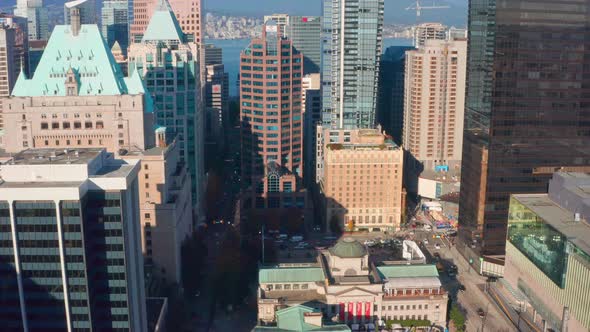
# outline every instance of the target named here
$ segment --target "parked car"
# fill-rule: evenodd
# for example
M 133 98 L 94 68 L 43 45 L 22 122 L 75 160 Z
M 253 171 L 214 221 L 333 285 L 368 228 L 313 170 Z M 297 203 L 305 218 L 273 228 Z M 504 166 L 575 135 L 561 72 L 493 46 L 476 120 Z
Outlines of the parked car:
M 370 240 L 366 240 L 364 243 L 366 246 L 371 247 L 375 245 L 376 244 L 375 241 Z
M 292 242 L 300 242 L 304 239 L 302 238 L 304 237 L 300 236 L 295 235 L 297 236 L 292 236 L 290 240 Z
M 481 308 L 480 307 L 477 311 L 478 315 L 482 318 L 484 318 L 486 314 L 484 310 Z
M 435 249 L 439 250 L 440 248 L 440 244 L 439 243 L 435 243 Z
M 424 245 L 428 245 L 429 243 L 428 239 L 424 239 L 423 242 Z
M 465 291 L 466 289 L 466 288 L 463 284 L 459 284 L 458 287 L 459 291 Z
M 450 268 L 447 272 L 447 275 L 450 277 L 454 277 L 456 275 L 455 271 L 454 271 L 451 269 Z

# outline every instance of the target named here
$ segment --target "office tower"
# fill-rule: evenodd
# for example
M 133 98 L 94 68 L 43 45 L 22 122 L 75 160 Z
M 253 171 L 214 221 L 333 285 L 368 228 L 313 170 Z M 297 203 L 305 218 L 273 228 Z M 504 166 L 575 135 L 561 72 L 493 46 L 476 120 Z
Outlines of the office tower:
M 293 46 L 303 54 L 304 58 L 304 74 L 316 73 L 320 73 L 321 59 L 321 31 L 322 27 L 321 22 L 321 17 L 314 17 L 290 16 L 288 19 L 288 24 L 285 28 L 285 36 L 293 42 Z
M 168 283 L 182 284 L 181 263 L 181 247 L 185 240 L 190 237 L 193 231 L 193 222 L 191 184 L 190 174 L 187 167 L 181 160 L 180 150 L 173 133 L 162 127 L 157 127 L 156 132 L 156 146 L 146 150 L 135 150 L 119 157 L 124 160 L 140 159 L 142 166 L 138 177 L 140 213 L 142 247 L 146 272 Z
M 78 8 L 80 15 L 80 24 L 98 24 L 98 19 L 96 13 L 96 4 L 95 0 L 73 0 L 75 1 L 64 2 L 64 24 L 67 25 L 71 24 L 71 17 L 70 13 L 73 8 Z
M 422 23 L 412 28 L 413 32 L 414 40 L 414 47 L 419 48 L 423 46 L 426 40 L 443 40 L 447 39 L 448 28 L 444 25 L 440 23 Z
M 377 112 L 377 122 L 382 125 L 385 132 L 392 136 L 396 144 L 402 144 L 402 132 L 404 117 L 404 100 L 405 66 L 406 52 L 415 48 L 408 46 L 390 46 L 385 52 L 382 57 L 380 66 L 378 99 Z
M 527 1 L 516 0 L 497 7 L 495 1 L 472 0 L 470 4 L 466 99 L 459 216 L 459 251 L 474 262 L 483 261 L 479 268 L 493 262 L 497 255 L 499 265 L 505 251 L 507 219 L 510 193 L 546 193 L 548 182 L 555 169 L 584 170 L 590 163 L 590 105 L 585 100 L 587 80 L 582 73 L 590 64 L 590 49 L 580 47 L 580 41 L 590 38 L 586 23 L 590 18 L 590 8 L 586 6 L 570 6 L 568 1 L 560 0 L 539 4 L 532 10 Z M 560 20 L 553 20 L 556 14 Z
M 327 127 L 344 129 L 371 128 L 375 126 L 375 116 L 379 68 L 382 49 L 382 36 L 384 0 L 324 0 L 323 4 L 322 55 L 322 79 L 323 125 Z
M 125 162 L 114 158 L 103 149 L 91 148 L 74 150 L 54 149 L 42 149 L 26 150 L 15 155 L 0 167 L 0 226 L 2 230 L 0 243 L 3 295 L 0 301 L 3 329 L 24 331 L 113 330 L 147 331 L 146 306 L 139 228 L 138 175 L 140 164 L 137 160 Z
M 303 121 L 301 111 L 301 85 L 303 56 L 293 46 L 291 41 L 282 36 L 275 23 L 271 21 L 264 25 L 261 38 L 254 38 L 246 49 L 242 51 L 240 58 L 241 67 L 240 72 L 241 83 L 240 87 L 241 149 L 242 184 L 248 192 L 245 196 L 245 208 L 266 209 L 294 207 L 299 208 L 305 207 L 305 195 L 301 192 L 303 172 Z
M 129 62 L 129 70 L 132 74 L 136 72 L 143 77 L 148 89 L 155 99 L 156 113 L 156 123 L 161 126 L 165 126 L 176 133 L 182 161 L 186 162 L 190 171 L 192 181 L 191 188 L 194 203 L 199 211 L 204 185 L 204 151 L 204 114 L 201 103 L 200 67 L 198 45 L 187 41 L 173 12 L 167 4 L 163 3 L 154 12 L 140 43 L 131 43 L 128 56 Z
M 223 64 L 206 65 L 205 102 L 205 135 L 206 143 L 205 156 L 213 156 L 220 152 L 224 145 L 224 139 L 225 135 L 229 129 L 228 123 L 229 119 L 229 74 L 225 72 Z M 207 160 L 212 157 L 206 157 Z
M 373 129 L 335 130 L 325 128 L 318 136 L 318 158 L 322 158 L 321 179 L 320 185 L 324 199 L 323 206 L 326 225 L 326 229 L 334 232 L 336 227 L 340 230 L 367 230 L 394 231 L 400 228 L 402 209 L 402 183 L 404 154 L 403 149 L 395 144 L 390 137 L 381 132 L 381 128 Z
M 205 44 L 204 49 L 203 49 L 205 61 L 205 65 L 210 65 L 223 64 L 222 49 L 221 47 L 216 47 L 215 45 L 211 44 Z
M 263 23 L 271 22 L 271 21 L 275 22 L 278 30 L 281 34 L 283 36 L 287 37 L 286 34 L 286 27 L 289 23 L 289 15 L 287 14 L 273 14 L 269 15 L 265 15 L 263 19 Z
M 16 82 L 20 70 L 28 71 L 28 48 L 27 25 L 26 19 L 2 13 L 0 13 L 0 130 L 5 126 L 2 117 L 2 97 L 9 96 Z
M 53 32 L 34 75 L 30 79 L 21 71 L 11 96 L 2 100 L 4 120 L 12 125 L 5 127 L 4 148 L 7 152 L 16 152 L 28 148 L 60 148 L 105 147 L 110 152 L 116 153 L 138 149 L 143 150 L 153 145 L 153 102 L 146 90 L 139 75 L 123 76 L 101 35 L 96 25 L 77 25 L 77 17 L 74 13 L 71 26 L 57 25 Z
M 102 3 L 101 15 L 103 20 L 101 24 L 102 28 L 101 32 L 109 47 L 113 47 L 117 43 L 118 43 L 123 55 L 126 56 L 128 47 L 129 40 L 128 7 L 128 2 L 124 0 L 107 0 Z
M 29 65 L 29 70 L 24 72 L 29 76 L 33 76 L 40 61 L 44 51 L 47 45 L 47 40 L 31 40 L 28 42 L 29 48 L 28 47 Z
M 43 4 L 43 0 L 18 0 L 14 12 L 15 16 L 26 18 L 28 22 L 28 34 L 29 40 L 47 40 L 49 35 L 48 24 L 48 15 L 47 8 Z
M 130 19 L 129 22 L 131 24 L 130 31 L 130 39 L 131 43 L 137 42 L 141 42 L 143 33 L 144 34 L 153 14 L 163 1 L 169 3 L 182 30 L 187 36 L 188 40 L 200 44 L 203 40 L 203 21 L 201 0 L 188 1 L 186 0 L 134 0 L 129 2 Z
M 586 173 L 556 172 L 549 183 L 548 192 L 544 194 L 511 194 L 509 206 L 506 251 L 506 261 L 503 280 L 519 293 L 524 293 L 530 300 L 531 309 L 537 312 L 537 321 L 545 321 L 548 329 L 564 330 L 562 324 L 566 322 L 568 331 L 584 331 L 590 329 L 590 302 L 577 300 L 590 292 L 590 285 L 584 281 L 590 277 L 590 248 L 587 241 L 590 236 L 590 203 L 588 190 L 583 189 L 590 187 L 590 175 Z M 564 307 L 568 308 L 568 316 L 564 318 Z
M 467 40 L 463 38 L 446 40 L 430 39 L 426 40 L 420 48 L 406 52 L 405 81 L 403 129 L 403 146 L 410 154 L 414 164 L 408 166 L 414 169 L 426 170 L 445 169 L 458 170 L 461 164 L 463 123 L 465 98 L 466 64 Z
M 309 188 L 314 184 L 316 159 L 315 160 L 316 135 L 317 125 L 321 123 L 321 79 L 319 73 L 305 75 L 302 80 L 302 92 L 301 96 L 302 102 L 302 112 L 304 116 L 304 158 L 305 165 L 304 170 L 304 178 L 306 187 Z

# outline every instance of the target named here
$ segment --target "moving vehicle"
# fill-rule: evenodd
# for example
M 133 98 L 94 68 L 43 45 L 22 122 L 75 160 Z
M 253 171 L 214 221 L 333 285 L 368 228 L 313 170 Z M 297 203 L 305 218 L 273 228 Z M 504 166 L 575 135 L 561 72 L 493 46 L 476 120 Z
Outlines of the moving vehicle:
M 297 236 L 292 236 L 290 240 L 292 242 L 300 242 L 304 239 L 303 238 L 302 236 L 295 235 Z
M 481 308 L 480 307 L 477 311 L 478 315 L 482 318 L 484 318 L 486 315 L 485 311 Z
M 439 250 L 440 248 L 440 244 L 439 243 L 435 243 L 435 249 Z
M 466 287 L 464 285 L 460 284 L 458 286 L 459 291 L 465 291 L 466 289 Z
M 423 242 L 424 245 L 428 245 L 429 243 L 428 239 L 424 239 Z
M 432 229 L 433 228 L 429 225 L 424 225 L 423 228 L 425 231 L 431 231 Z
M 437 262 L 436 265 L 437 271 L 440 273 L 444 272 L 445 269 L 443 264 L 441 262 Z

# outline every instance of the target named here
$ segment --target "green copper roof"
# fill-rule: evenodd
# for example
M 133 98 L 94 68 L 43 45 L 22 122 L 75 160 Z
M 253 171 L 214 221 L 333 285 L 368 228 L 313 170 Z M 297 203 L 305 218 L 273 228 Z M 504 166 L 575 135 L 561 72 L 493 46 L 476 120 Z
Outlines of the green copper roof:
M 37 67 L 33 77 L 29 79 L 21 73 L 12 92 L 13 96 L 66 96 L 65 86 L 66 74 L 70 67 L 75 71 L 79 80 L 79 95 L 83 96 L 94 95 L 118 95 L 130 93 L 138 94 L 147 91 L 139 86 L 132 87 L 132 93 L 128 89 L 123 74 L 96 25 L 82 25 L 78 36 L 73 35 L 69 25 L 58 25 L 54 29 Z
M 325 279 L 322 269 L 318 267 L 288 267 L 290 268 L 282 267 L 278 267 L 274 268 L 261 268 L 259 272 L 259 283 L 270 283 L 293 282 L 311 282 L 324 281 Z
M 333 247 L 329 248 L 329 252 L 333 255 L 343 258 L 359 258 L 364 256 L 367 254 L 367 250 L 365 246 L 359 242 L 353 239 L 348 237 L 349 238 L 344 238 L 338 241 Z
M 390 279 L 393 278 L 432 277 L 439 277 L 439 275 L 435 265 L 399 265 L 377 266 L 377 269 L 381 277 Z
M 167 41 L 174 40 L 180 42 L 184 40 L 183 36 L 184 36 L 176 17 L 166 1 L 164 0 L 154 12 L 151 18 L 147 28 L 143 36 L 142 42 L 151 41 Z
M 273 327 L 257 327 L 252 331 L 270 331 L 277 332 L 290 331 L 305 332 L 309 331 L 318 332 L 341 331 L 351 331 L 347 325 L 343 324 L 335 324 L 327 323 L 322 326 L 317 326 L 305 323 L 304 316 L 306 313 L 319 312 L 307 306 L 299 305 L 279 310 L 276 313 L 277 326 Z

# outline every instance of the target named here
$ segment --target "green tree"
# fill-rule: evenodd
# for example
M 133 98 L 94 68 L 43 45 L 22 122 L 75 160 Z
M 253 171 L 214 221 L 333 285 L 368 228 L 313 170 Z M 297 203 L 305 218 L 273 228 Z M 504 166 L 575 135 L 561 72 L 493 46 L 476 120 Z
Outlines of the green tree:
M 465 320 L 466 322 L 465 316 L 458 306 L 457 304 L 453 303 L 451 307 L 450 315 L 450 319 L 454 324 L 457 329 L 457 331 L 464 331 L 465 325 Z
M 205 263 L 205 258 L 207 255 L 207 248 L 204 242 L 202 233 L 194 233 L 191 237 L 185 240 L 181 247 L 181 271 L 182 283 L 184 290 L 186 296 L 192 296 L 199 290 L 201 281 L 201 275 L 200 271 Z

